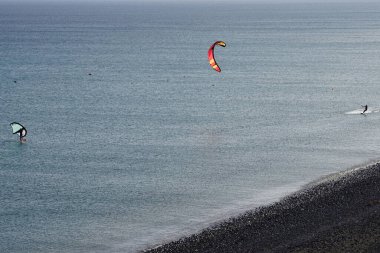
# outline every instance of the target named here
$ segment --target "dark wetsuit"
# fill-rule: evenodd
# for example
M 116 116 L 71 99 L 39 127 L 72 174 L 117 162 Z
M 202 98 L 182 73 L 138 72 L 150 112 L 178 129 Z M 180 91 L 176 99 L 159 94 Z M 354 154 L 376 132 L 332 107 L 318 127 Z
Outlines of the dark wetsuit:
M 362 113 L 363 114 L 367 111 L 368 107 L 368 105 L 363 106 L 364 108 L 364 109 Z

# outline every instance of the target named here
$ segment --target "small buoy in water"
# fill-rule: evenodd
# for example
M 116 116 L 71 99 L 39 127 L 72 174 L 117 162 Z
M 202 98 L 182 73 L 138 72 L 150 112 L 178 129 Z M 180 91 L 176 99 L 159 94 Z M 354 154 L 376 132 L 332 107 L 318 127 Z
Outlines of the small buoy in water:
M 92 74 L 91 73 L 87 74 L 91 76 Z
M 14 79 L 14 83 L 17 83 L 16 79 L 15 81 Z

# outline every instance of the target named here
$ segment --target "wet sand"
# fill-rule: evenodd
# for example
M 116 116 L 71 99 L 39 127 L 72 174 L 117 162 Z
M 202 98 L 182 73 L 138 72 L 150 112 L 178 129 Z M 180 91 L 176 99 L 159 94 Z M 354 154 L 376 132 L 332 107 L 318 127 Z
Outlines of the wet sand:
M 285 198 L 278 202 L 268 206 L 262 207 L 226 221 L 216 226 L 204 230 L 199 233 L 144 251 L 149 253 L 168 252 L 235 252 L 368 252 L 380 252 L 380 162 L 366 167 L 336 174 L 327 177 L 309 185 L 302 190 Z

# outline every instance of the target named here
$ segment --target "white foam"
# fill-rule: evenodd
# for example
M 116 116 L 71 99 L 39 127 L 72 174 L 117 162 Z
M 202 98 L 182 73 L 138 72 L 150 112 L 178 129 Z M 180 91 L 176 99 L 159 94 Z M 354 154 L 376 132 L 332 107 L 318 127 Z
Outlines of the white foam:
M 346 112 L 345 113 L 345 114 L 354 115 L 363 114 L 363 109 L 364 110 L 362 107 L 361 109 L 357 109 L 352 111 Z M 380 108 L 373 108 L 369 107 L 367 111 L 364 114 L 367 114 L 380 112 Z

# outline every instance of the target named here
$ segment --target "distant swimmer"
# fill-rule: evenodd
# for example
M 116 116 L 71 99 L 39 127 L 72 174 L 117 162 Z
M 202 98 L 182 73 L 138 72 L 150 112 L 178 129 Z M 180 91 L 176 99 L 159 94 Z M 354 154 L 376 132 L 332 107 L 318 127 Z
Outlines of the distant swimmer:
M 16 79 L 15 81 L 14 79 L 14 83 L 17 83 Z
M 91 76 L 92 74 L 93 73 L 89 73 L 87 74 Z
M 367 111 L 368 107 L 368 105 L 366 105 L 361 107 L 364 107 L 364 109 L 362 113 L 360 114 L 363 114 Z

